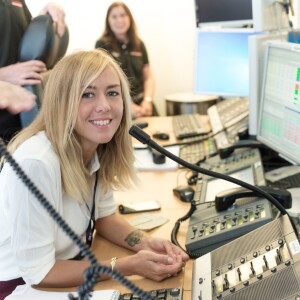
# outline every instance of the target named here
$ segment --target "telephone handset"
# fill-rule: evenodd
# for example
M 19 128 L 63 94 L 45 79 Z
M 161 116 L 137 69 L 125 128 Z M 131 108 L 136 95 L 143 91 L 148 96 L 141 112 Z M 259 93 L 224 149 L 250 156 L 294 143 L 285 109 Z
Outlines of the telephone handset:
M 258 197 L 254 192 L 249 190 L 242 187 L 238 187 L 240 188 L 235 188 L 222 191 L 218 193 L 215 197 L 215 207 L 217 211 L 222 211 L 226 210 L 235 203 L 237 199 L 249 197 Z M 286 190 L 282 189 L 265 186 L 260 186 L 260 190 L 261 189 L 270 194 L 280 202 L 284 207 L 288 209 L 292 207 L 292 197 L 290 192 Z

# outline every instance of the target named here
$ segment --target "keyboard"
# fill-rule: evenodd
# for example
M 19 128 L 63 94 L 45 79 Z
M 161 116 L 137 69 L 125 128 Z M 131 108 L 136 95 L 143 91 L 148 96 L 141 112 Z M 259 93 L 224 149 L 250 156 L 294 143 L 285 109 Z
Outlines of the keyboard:
M 176 115 L 172 117 L 173 131 L 174 129 L 175 137 L 178 139 L 183 139 L 185 138 L 197 136 L 205 134 L 209 132 L 210 128 L 208 128 L 207 124 L 203 122 L 203 120 L 200 114 L 186 114 L 182 115 Z
M 154 298 L 156 298 L 160 300 L 181 300 L 182 298 L 182 289 L 180 288 L 165 288 L 167 289 L 163 289 L 153 290 L 149 291 L 149 295 Z M 120 300 L 143 300 L 140 297 L 132 293 L 125 293 L 127 294 L 122 294 L 119 299 Z
M 197 140 L 200 140 L 206 138 L 206 136 L 201 136 L 201 138 L 197 137 L 186 138 L 182 140 L 185 143 L 192 143 L 190 144 L 185 144 L 180 146 L 179 155 L 180 158 L 187 162 L 191 164 L 195 164 L 206 157 L 207 158 L 216 155 L 218 151 L 215 141 L 213 137 L 210 137 L 200 142 L 196 143 Z M 182 167 L 181 165 L 178 167 Z

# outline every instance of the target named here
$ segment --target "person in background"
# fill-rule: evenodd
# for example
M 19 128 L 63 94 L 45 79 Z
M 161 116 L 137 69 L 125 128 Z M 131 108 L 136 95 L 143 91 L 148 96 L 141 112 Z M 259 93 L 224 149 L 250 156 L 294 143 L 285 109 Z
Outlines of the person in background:
M 153 76 L 150 65 L 146 48 L 143 42 L 139 37 L 137 33 L 137 27 L 131 12 L 127 6 L 122 2 L 114 2 L 109 6 L 106 17 L 103 35 L 96 41 L 95 48 L 103 48 L 109 51 L 112 55 L 120 64 L 128 78 L 131 86 L 132 106 L 132 114 L 133 118 L 145 116 L 159 115 L 154 104 L 153 105 L 153 100 L 155 85 Z
M 35 102 L 36 96 L 30 92 L 23 88 L 9 83 L 8 82 L 0 81 L 0 110 L 2 109 L 6 109 L 11 112 L 9 113 L 15 114 L 19 113 L 22 111 L 26 111 L 31 109 L 35 104 Z
M 131 112 L 131 99 L 127 77 L 114 59 L 105 50 L 98 49 L 91 51 L 80 51 L 62 58 L 53 68 L 47 83 L 40 112 L 34 121 L 20 132 L 8 145 L 8 149 L 25 172 L 68 224 L 88 245 L 92 244 L 94 224 L 96 232 L 111 242 L 131 250 L 134 254 L 117 259 L 113 257 L 108 261 L 101 261 L 102 265 L 112 266 L 126 276 L 139 275 L 158 281 L 177 275 L 182 269 L 188 259 L 187 254 L 167 240 L 152 237 L 134 228 L 120 215 L 115 213 L 116 209 L 113 191 L 128 188 L 137 183 L 137 176 L 134 164 L 134 157 L 131 137 L 128 132 L 132 123 Z M 68 287 L 80 285 L 83 281 L 83 272 L 90 265 L 78 252 L 78 247 L 62 231 L 17 176 L 5 160 L 0 177 L 0 295 L 11 293 L 12 287 L 24 282 L 42 287 Z M 99 280 L 107 279 L 107 275 L 100 275 Z
M 27 85 L 35 85 L 41 83 L 41 77 L 40 73 L 46 71 L 45 63 L 35 60 L 24 62 L 18 62 L 18 55 L 19 45 L 23 35 L 31 20 L 31 15 L 24 0 L 12 1 L 14 0 L 9 0 L 5 1 L 0 1 L 0 80 L 3 81 L 20 86 Z M 13 114 L 7 110 L 0 110 L 0 136 L 7 142 L 22 128 L 19 114 Z M 64 32 L 65 26 L 64 20 L 65 16 L 64 10 L 56 3 L 50 2 L 39 14 L 44 14 L 48 13 L 57 24 L 57 35 L 62 36 Z

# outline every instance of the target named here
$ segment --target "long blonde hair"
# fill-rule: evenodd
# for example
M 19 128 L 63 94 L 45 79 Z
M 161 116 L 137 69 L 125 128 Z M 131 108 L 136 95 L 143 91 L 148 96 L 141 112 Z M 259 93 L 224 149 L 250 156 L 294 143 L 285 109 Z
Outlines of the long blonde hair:
M 85 198 L 90 196 L 90 190 L 89 185 L 91 178 L 83 162 L 82 150 L 75 132 L 74 128 L 82 95 L 85 90 L 103 71 L 108 66 L 112 67 L 116 72 L 120 80 L 123 102 L 123 116 L 120 125 L 111 141 L 106 144 L 100 144 L 97 149 L 100 165 L 99 181 L 105 190 L 112 189 L 122 189 L 127 188 L 133 184 L 137 179 L 134 167 L 134 157 L 131 138 L 128 132 L 131 125 L 131 101 L 128 82 L 125 75 L 119 66 L 111 56 L 104 50 L 97 49 L 92 51 L 80 51 L 65 57 L 58 62 L 51 72 L 50 76 L 46 85 L 40 113 L 31 125 L 20 132 L 11 142 L 8 147 L 9 151 L 12 153 L 26 140 L 40 131 L 44 131 L 49 139 L 60 161 L 63 188 L 66 193 L 80 202 Z

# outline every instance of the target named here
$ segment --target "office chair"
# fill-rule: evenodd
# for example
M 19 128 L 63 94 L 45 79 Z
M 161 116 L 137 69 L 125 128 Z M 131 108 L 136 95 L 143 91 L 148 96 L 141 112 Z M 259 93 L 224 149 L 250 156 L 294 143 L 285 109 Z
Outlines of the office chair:
M 47 71 L 41 74 L 43 78 L 41 84 L 37 85 L 28 85 L 23 87 L 36 95 L 36 106 L 29 111 L 20 113 L 20 116 L 22 127 L 28 126 L 36 116 L 41 105 L 42 101 L 42 96 L 44 88 L 52 68 L 64 55 L 67 49 L 69 41 L 69 31 L 66 25 L 64 35 L 60 38 L 56 33 L 56 25 L 48 14 L 43 15 L 39 15 L 31 21 L 22 38 L 19 49 L 19 61 L 23 62 L 31 60 L 40 60 L 44 62 L 47 68 Z

